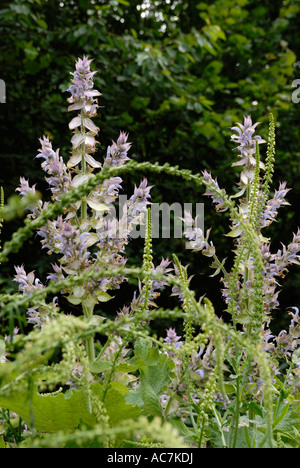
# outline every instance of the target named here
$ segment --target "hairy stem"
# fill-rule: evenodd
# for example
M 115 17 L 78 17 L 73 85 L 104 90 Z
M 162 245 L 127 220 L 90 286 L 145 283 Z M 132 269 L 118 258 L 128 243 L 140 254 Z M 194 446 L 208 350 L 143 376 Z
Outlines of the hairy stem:
M 85 344 L 86 342 L 86 350 L 89 361 L 91 363 L 95 361 L 95 352 L 94 339 L 93 335 L 86 337 Z M 93 316 L 93 307 L 89 307 L 83 306 L 83 309 L 84 315 L 87 321 L 89 321 Z
M 85 157 L 86 145 L 84 141 L 81 146 L 82 157 L 81 162 L 81 170 L 82 174 L 86 174 L 86 164 Z M 85 197 L 83 197 L 81 201 L 81 215 L 82 219 L 87 219 L 87 203 Z M 83 124 L 83 120 L 84 116 L 83 110 L 81 110 L 81 132 L 85 134 L 85 129 Z

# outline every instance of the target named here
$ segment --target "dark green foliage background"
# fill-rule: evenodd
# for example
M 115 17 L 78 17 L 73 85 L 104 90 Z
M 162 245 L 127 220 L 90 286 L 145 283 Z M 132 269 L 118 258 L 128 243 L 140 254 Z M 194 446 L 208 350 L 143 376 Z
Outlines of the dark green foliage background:
M 277 121 L 277 159 L 275 186 L 283 179 L 293 188 L 288 197 L 292 206 L 280 212 L 280 220 L 265 233 L 273 237 L 273 251 L 280 249 L 280 242 L 289 243 L 299 224 L 300 164 L 299 105 L 292 102 L 293 80 L 300 77 L 299 0 L 278 1 L 230 0 L 203 1 L 191 0 L 108 0 L 47 0 L 0 0 L 0 78 L 6 81 L 7 103 L 0 105 L 1 159 L 0 184 L 4 186 L 6 197 L 12 196 L 21 176 L 25 176 L 43 192 L 47 193 L 39 160 L 33 160 L 39 146 L 38 138 L 45 134 L 51 137 L 54 148 L 61 148 L 61 153 L 66 159 L 70 150 L 68 122 L 72 117 L 67 112 L 67 89 L 75 60 L 85 54 L 94 58 L 96 88 L 102 93 L 97 124 L 101 127 L 99 156 L 101 160 L 111 139 L 117 138 L 120 129 L 128 131 L 132 142 L 131 157 L 139 161 L 165 162 L 198 172 L 205 168 L 217 176 L 220 185 L 232 193 L 238 180 L 238 170 L 231 168 L 234 156 L 229 127 L 243 120 L 243 115 L 251 114 L 254 121 L 262 121 L 259 132 L 262 136 L 267 137 L 268 112 L 272 111 Z M 149 178 L 155 202 L 205 202 L 205 228 L 213 226 L 212 238 L 220 254 L 230 257 L 232 245 L 224 235 L 227 231 L 227 217 L 215 213 L 209 201 L 191 186 L 162 177 Z M 220 314 L 223 307 L 217 278 L 208 278 L 210 271 L 207 260 L 186 250 L 183 241 L 162 239 L 154 242 L 154 253 L 157 261 L 176 252 L 184 263 L 190 263 L 189 271 L 195 275 L 191 284 L 199 295 L 207 294 Z M 3 288 L 12 288 L 13 264 L 25 263 L 27 269 L 35 269 L 43 282 L 49 269 L 47 255 L 41 255 L 39 241 L 33 238 L 20 253 L 11 258 L 11 265 L 1 265 L 0 280 Z M 277 324 L 284 323 L 285 307 L 300 304 L 300 275 L 296 267 L 284 282 L 285 288 L 281 295 L 281 311 L 276 312 Z M 128 248 L 130 263 L 141 264 L 142 241 Z M 131 193 L 135 182 L 147 174 L 138 174 L 125 179 L 125 193 Z M 8 239 L 15 228 L 22 224 L 20 220 L 5 226 L 1 239 Z M 122 288 L 121 304 L 131 297 L 133 287 Z

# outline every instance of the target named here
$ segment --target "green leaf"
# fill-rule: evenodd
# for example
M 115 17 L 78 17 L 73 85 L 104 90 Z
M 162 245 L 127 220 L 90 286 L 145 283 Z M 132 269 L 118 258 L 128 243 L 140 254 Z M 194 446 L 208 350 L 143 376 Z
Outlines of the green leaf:
M 240 236 L 243 231 L 242 227 L 238 227 L 234 229 L 227 234 L 227 237 L 236 237 Z
M 111 362 L 113 361 L 96 361 L 92 363 L 90 363 L 90 369 L 92 373 L 101 373 L 111 369 L 113 363 Z
M 81 302 L 81 298 L 76 297 L 72 295 L 68 295 L 70 296 L 66 296 L 66 297 L 68 301 L 69 302 L 74 305 L 79 305 Z
M 31 15 L 30 9 L 25 5 L 17 4 L 14 3 L 10 5 L 10 9 L 14 11 L 18 14 L 22 14 L 28 16 L 26 15 Z
M 1 361 L 1 356 L 2 358 L 5 354 L 6 350 L 6 345 L 4 340 L 0 340 L 0 363 Z
M 90 366 L 91 372 L 96 373 L 101 373 L 106 371 L 112 368 L 113 362 L 111 361 L 96 361 L 90 364 Z M 126 373 L 133 372 L 139 369 L 139 365 L 132 365 L 128 363 L 121 363 L 115 367 L 115 371 L 118 373 Z
M 174 362 L 165 354 L 160 353 L 158 349 L 152 348 L 150 342 L 144 339 L 139 339 L 135 345 L 135 357 L 131 359 L 130 363 L 135 364 L 139 363 L 140 367 L 140 384 L 137 389 L 129 394 L 126 399 L 127 402 L 138 405 L 143 408 L 144 412 L 151 415 L 161 415 L 162 409 L 159 398 L 163 391 L 168 385 L 173 377 L 172 370 L 174 366 Z
M 138 363 L 135 365 L 134 365 L 127 363 L 122 363 L 116 366 L 116 372 L 121 373 L 125 373 L 134 372 L 140 368 L 140 364 Z
M 0 406 L 17 413 L 30 428 L 33 424 L 36 431 L 41 432 L 56 432 L 60 430 L 74 430 L 79 424 L 83 424 L 92 427 L 97 423 L 96 416 L 88 411 L 86 395 L 83 391 L 70 390 L 67 394 L 61 393 L 55 395 L 34 393 L 30 398 L 27 393 L 22 391 L 14 392 L 8 396 L 0 396 Z M 114 425 L 123 420 L 137 417 L 140 413 L 140 408 L 132 405 L 125 401 L 126 394 L 128 393 L 128 387 L 116 382 L 111 382 L 104 401 L 104 405 L 110 419 L 110 424 Z M 101 400 L 103 393 L 103 386 L 99 384 L 92 384 L 91 391 Z
M 39 54 L 38 50 L 32 45 L 32 42 L 27 42 L 25 43 L 24 44 L 24 49 L 23 49 L 26 56 L 29 60 L 35 60 Z
M 112 300 L 112 295 L 111 297 L 108 293 L 104 292 L 98 292 L 97 294 L 97 298 L 99 302 L 106 302 L 110 300 L 111 298 Z
M 0 437 L 0 449 L 5 448 L 10 448 L 9 444 L 4 441 L 3 437 Z
M 136 342 L 134 348 L 134 357 L 137 358 L 141 358 L 145 360 L 143 361 L 146 361 L 149 351 L 151 348 L 151 341 L 144 338 L 139 338 Z M 132 362 L 134 359 L 133 357 Z
M 83 299 L 82 298 L 82 303 L 83 307 L 89 308 L 93 308 L 97 303 L 98 302 L 96 298 L 91 294 L 88 295 L 88 296 Z
M 253 411 L 254 413 L 258 415 L 262 418 L 263 418 L 263 412 L 261 407 L 259 406 L 254 402 L 250 402 L 249 406 Z
M 59 430 L 71 430 L 76 428 L 80 422 L 89 425 L 95 424 L 96 420 L 95 416 L 89 413 L 87 407 L 85 394 L 81 391 L 73 391 L 71 398 L 66 399 L 63 393 L 57 394 L 53 396 L 50 394 L 44 395 L 36 393 L 29 397 L 26 391 L 17 391 L 8 396 L 0 396 L 0 406 L 6 408 L 18 414 L 30 428 L 33 424 L 36 431 L 45 432 L 55 432 Z
M 82 286 L 75 286 L 73 290 L 73 296 L 76 298 L 82 298 L 86 292 L 85 288 Z
M 135 418 L 139 415 L 141 411 L 139 407 L 131 404 L 125 400 L 128 393 L 128 388 L 125 386 L 117 382 L 111 382 L 110 386 L 106 395 L 104 403 L 112 425 L 117 425 L 120 421 L 128 419 Z
M 168 420 L 172 425 L 172 426 L 176 428 L 180 434 L 184 436 L 185 440 L 189 442 L 194 442 L 195 438 L 195 431 L 190 428 L 186 426 L 182 420 L 173 418 L 175 419 Z
M 37 19 L 36 22 L 38 25 L 39 26 L 43 29 L 48 29 L 48 25 L 47 25 L 46 21 L 40 18 L 41 19 Z

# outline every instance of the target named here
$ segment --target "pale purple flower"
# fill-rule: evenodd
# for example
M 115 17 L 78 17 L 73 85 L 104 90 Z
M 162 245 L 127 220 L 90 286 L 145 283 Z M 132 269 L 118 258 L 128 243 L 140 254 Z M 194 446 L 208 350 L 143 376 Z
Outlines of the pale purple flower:
M 34 194 L 36 193 L 35 186 L 36 188 L 36 184 L 31 187 L 29 185 L 29 181 L 24 178 L 25 177 L 20 177 L 20 187 L 19 187 L 15 190 L 18 191 L 20 196 L 24 196 L 23 197 L 30 193 L 30 194 Z
M 135 229 L 137 225 L 141 225 L 143 221 L 147 208 L 150 203 L 149 199 L 151 198 L 150 191 L 152 187 L 147 185 L 148 183 L 146 178 L 140 182 L 139 187 L 135 186 L 134 193 L 126 203 L 124 204 L 122 213 L 119 224 L 119 228 L 120 238 L 128 238 L 131 232 Z
M 103 166 L 106 167 L 113 167 L 113 166 L 117 167 L 122 165 L 129 160 L 127 154 L 132 144 L 127 142 L 128 136 L 126 133 L 121 131 L 119 136 L 117 142 L 113 142 L 111 146 L 108 146 L 107 150 L 107 154 Z
M 264 208 L 262 213 L 260 213 L 259 223 L 259 227 L 262 228 L 268 226 L 275 220 L 277 216 L 278 210 L 281 206 L 286 206 L 290 205 L 285 199 L 286 196 L 290 189 L 286 187 L 286 182 L 282 182 L 279 186 L 278 190 L 275 190 L 273 198 L 269 200 Z
M 50 273 L 47 277 L 46 279 L 49 281 L 52 280 L 56 282 L 61 281 L 62 281 L 66 278 L 65 277 L 63 274 L 63 272 L 62 267 L 61 267 L 56 264 L 52 264 L 52 266 L 54 273 Z
M 164 342 L 170 345 L 174 345 L 176 347 L 174 348 L 179 348 L 183 343 L 184 342 L 180 341 L 181 336 L 177 336 L 177 334 L 175 330 L 175 328 L 169 328 L 167 331 L 167 335 L 165 339 L 164 337 Z
M 216 210 L 221 212 L 225 212 L 228 208 L 225 204 L 224 199 L 224 197 L 226 194 L 225 190 L 220 188 L 218 184 L 217 179 L 213 179 L 210 173 L 208 173 L 205 169 L 202 173 L 204 181 L 211 186 L 207 186 L 206 191 L 203 195 L 209 196 L 212 198 L 212 202 L 217 205 L 216 206 Z
M 29 185 L 29 181 L 24 178 L 25 177 L 20 177 L 20 185 L 16 190 L 22 198 L 24 198 L 29 195 L 33 195 L 35 199 L 36 197 L 36 184 L 34 184 L 31 188 Z M 28 216 L 31 218 L 35 218 L 37 216 L 41 213 L 42 208 L 46 206 L 41 200 L 36 201 L 32 204 L 29 203 L 26 207 L 31 212 Z
M 234 197 L 242 196 L 246 189 L 253 180 L 255 172 L 256 160 L 254 156 L 256 151 L 256 144 L 260 145 L 266 142 L 258 135 L 254 136 L 255 130 L 258 123 L 253 124 L 250 116 L 247 117 L 244 117 L 244 124 L 237 123 L 238 126 L 230 128 L 238 133 L 231 136 L 232 141 L 238 143 L 238 147 L 236 149 L 241 153 L 237 156 L 241 159 L 231 165 L 234 166 L 244 166 L 240 176 L 240 186 L 241 190 Z M 264 164 L 260 161 L 260 168 L 264 169 Z
M 158 266 L 154 267 L 153 265 L 153 274 L 160 273 L 163 275 L 166 275 L 174 269 L 170 268 L 169 267 L 171 263 L 168 259 L 166 259 L 162 258 L 161 262 Z M 163 290 L 168 283 L 165 279 L 160 279 L 162 280 L 155 279 L 152 284 L 153 291 L 154 290 Z
M 259 125 L 259 122 L 252 124 L 251 116 L 247 116 L 249 117 L 244 117 L 244 124 L 236 123 L 237 127 L 232 127 L 231 130 L 237 131 L 238 135 L 234 134 L 230 137 L 233 141 L 239 144 L 237 148 L 241 154 L 240 156 L 241 160 L 237 163 L 232 164 L 234 165 L 246 165 L 250 163 L 251 165 L 255 165 L 255 158 L 253 158 L 253 154 L 255 154 L 256 148 L 256 140 L 260 144 L 266 142 L 258 135 L 254 136 L 256 126 Z
M 28 295 L 32 294 L 35 290 L 41 289 L 45 288 L 41 281 L 37 278 L 35 276 L 34 272 L 31 272 L 27 274 L 24 268 L 24 266 L 15 266 L 16 276 L 15 274 L 14 281 L 19 284 L 19 290 Z
M 107 205 L 114 203 L 117 199 L 119 192 L 122 188 L 122 179 L 117 176 L 106 179 L 101 185 L 96 187 L 92 194 L 89 198 L 89 200 L 99 203 Z
M 95 137 L 99 131 L 99 129 L 90 118 L 97 116 L 97 110 L 98 106 L 96 97 L 100 95 L 99 91 L 93 89 L 93 77 L 96 72 L 92 72 L 90 69 L 91 60 L 84 56 L 83 59 L 77 59 L 75 72 L 71 73 L 73 75 L 72 84 L 68 89 L 72 96 L 68 100 L 71 104 L 68 109 L 70 111 L 81 110 L 80 114 L 73 118 L 69 124 L 69 128 L 75 131 L 71 140 L 73 149 L 71 157 L 66 166 L 70 168 L 77 165 L 81 162 L 83 157 L 90 169 L 101 168 L 101 163 L 95 159 L 90 154 L 95 153 L 98 142 Z
M 178 285 L 176 285 L 172 287 L 172 296 L 178 296 L 180 302 L 183 302 L 183 295 L 182 288 Z M 179 275 L 179 271 L 177 266 L 176 263 L 173 263 L 174 267 L 175 277 L 180 278 Z M 193 277 L 194 276 L 192 276 L 188 278 L 187 279 L 187 287 Z M 183 269 L 187 271 L 188 267 L 188 265 L 184 266 L 181 266 Z
M 71 72 L 73 79 L 71 80 L 72 84 L 67 90 L 71 93 L 71 97 L 68 100 L 71 105 L 69 106 L 69 110 L 76 110 L 83 109 L 86 115 L 93 116 L 96 114 L 97 105 L 94 98 L 102 94 L 98 91 L 93 89 L 94 84 L 93 81 L 93 77 L 96 72 L 91 72 L 90 66 L 92 59 L 89 60 L 85 55 L 82 60 L 80 57 L 76 63 L 76 67 L 75 72 Z
M 167 331 L 167 335 L 164 339 L 164 343 L 165 343 L 173 347 L 174 349 L 174 351 L 168 350 L 167 349 L 166 354 L 170 357 L 175 357 L 175 351 L 175 350 L 180 348 L 183 344 L 183 341 L 180 340 L 181 336 L 177 336 L 177 334 L 175 330 L 175 328 L 169 328 Z
M 196 251 L 201 251 L 205 256 L 210 257 L 215 254 L 215 248 L 212 241 L 208 242 L 208 238 L 211 230 L 207 230 L 206 237 L 204 237 L 203 230 L 197 226 L 197 218 L 194 220 L 189 212 L 186 211 L 184 218 L 180 218 L 186 226 L 186 230 L 184 232 L 185 237 L 189 243 L 189 247 Z
M 4 335 L 4 341 L 8 343 L 11 343 L 13 340 L 15 336 L 17 336 L 20 330 L 18 327 L 14 327 L 13 331 L 13 335 L 12 336 L 10 335 Z
M 294 326 L 299 323 L 300 318 L 299 315 L 299 308 L 295 307 L 289 307 L 289 309 L 292 309 L 296 312 L 289 312 L 289 316 L 290 315 L 292 316 L 291 325 L 292 326 Z
M 52 147 L 52 144 L 47 137 L 44 136 L 41 140 L 40 138 L 41 147 L 38 151 L 36 158 L 42 158 L 45 160 L 41 165 L 45 172 L 50 175 L 46 180 L 49 184 L 53 195 L 55 199 L 59 199 L 61 194 L 69 191 L 71 187 L 71 176 L 64 162 L 62 157 L 59 156 L 59 149 L 55 153 Z
M 27 274 L 23 266 L 15 266 L 16 274 L 13 280 L 19 284 L 19 291 L 22 291 L 24 295 L 32 295 L 35 291 L 39 290 L 44 289 L 44 286 L 40 280 L 36 278 L 34 272 L 31 272 Z M 34 324 L 34 327 L 41 327 L 45 324 L 47 317 L 50 317 L 57 306 L 57 297 L 54 297 L 51 306 L 45 303 L 29 307 L 26 313 L 28 323 Z

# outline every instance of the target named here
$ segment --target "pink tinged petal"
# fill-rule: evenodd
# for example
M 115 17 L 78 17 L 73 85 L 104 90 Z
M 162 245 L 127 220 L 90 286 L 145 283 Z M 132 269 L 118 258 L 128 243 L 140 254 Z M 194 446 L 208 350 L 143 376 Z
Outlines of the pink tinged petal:
M 74 148 L 78 148 L 85 140 L 86 138 L 85 134 L 77 133 L 75 133 L 71 140 L 71 142 Z
M 73 178 L 71 186 L 72 185 L 74 187 L 78 187 L 82 184 L 87 182 L 89 179 L 89 175 L 87 174 L 78 174 Z
M 68 107 L 68 111 L 78 110 L 83 108 L 85 104 L 85 101 L 77 101 L 79 102 L 75 102 Z
M 94 123 L 91 119 L 87 118 L 84 118 L 83 121 L 83 125 L 88 129 L 93 132 L 97 132 L 96 133 L 100 130 L 99 129 Z
M 85 91 L 85 96 L 90 97 L 99 96 L 102 94 L 96 90 L 92 90 L 90 91 Z
M 231 130 L 237 131 L 239 134 L 240 137 L 242 133 L 242 132 L 240 128 L 238 127 L 231 127 Z M 231 138 L 234 139 L 232 138 L 237 138 L 237 135 L 232 135 Z
M 73 120 L 69 123 L 69 127 L 71 130 L 81 125 L 81 119 L 80 115 L 76 117 L 72 119 Z
M 239 160 L 241 161 L 234 162 L 232 165 L 232 167 L 236 166 L 240 166 L 245 164 L 244 160 Z
M 99 168 L 101 167 L 101 163 L 100 163 L 94 159 L 91 155 L 87 154 L 85 156 L 85 160 L 91 167 L 95 168 Z
M 90 147 L 94 147 L 94 146 L 96 142 L 96 141 L 93 135 L 87 134 L 85 134 L 84 140 L 87 146 L 88 145 Z
M 75 166 L 80 163 L 81 159 L 81 154 L 80 153 L 72 155 L 70 159 L 67 164 L 67 167 L 70 168 Z

